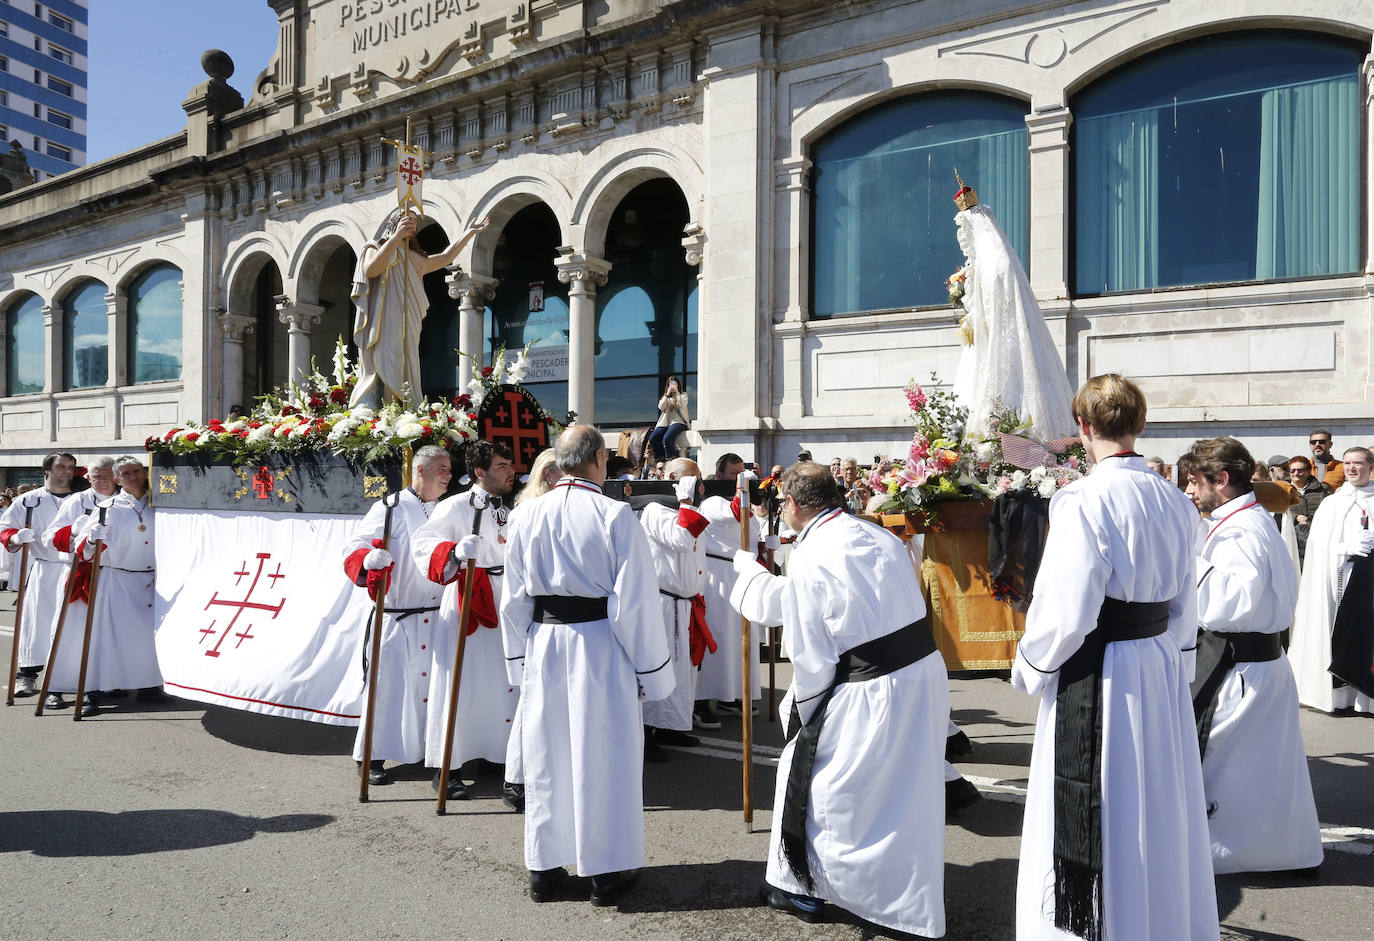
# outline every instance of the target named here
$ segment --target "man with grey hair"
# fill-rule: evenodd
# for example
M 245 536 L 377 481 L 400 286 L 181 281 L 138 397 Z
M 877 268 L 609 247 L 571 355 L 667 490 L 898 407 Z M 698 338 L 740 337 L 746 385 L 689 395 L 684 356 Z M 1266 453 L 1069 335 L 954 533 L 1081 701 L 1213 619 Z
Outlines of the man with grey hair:
M 64 501 L 56 516 L 41 536 L 42 545 L 68 558 L 67 575 L 62 580 L 58 595 L 59 607 L 71 572 L 72 528 L 82 517 L 89 516 L 98 503 L 114 496 L 117 488 L 113 472 L 114 457 L 104 456 L 96 459 L 89 465 L 88 476 L 90 489 L 74 494 Z M 61 709 L 67 706 L 61 693 L 75 691 L 82 634 L 87 613 L 84 600 L 69 604 L 62 635 L 65 643 L 54 646 L 49 658 L 50 664 L 49 694 L 44 703 L 44 709 Z M 102 644 L 115 642 L 113 638 L 102 639 Z
M 944 933 L 944 751 L 949 705 L 946 669 L 933 641 L 919 581 L 906 547 L 895 535 L 844 512 L 828 467 L 798 462 L 782 476 L 783 520 L 796 533 L 786 576 L 772 575 L 749 550 L 737 550 L 733 564 L 739 575 L 729 600 L 750 621 L 782 625 L 794 675 L 780 708 L 788 741 L 780 758 L 763 900 L 770 906 L 812 923 L 823 919 L 825 899 L 875 924 L 912 934 L 940 938 Z
M 603 496 L 607 459 L 600 431 L 578 423 L 565 429 L 555 445 L 556 461 L 565 474 L 544 498 L 521 504 L 510 518 L 500 619 L 511 686 L 523 685 L 522 710 L 525 789 L 525 860 L 530 873 L 530 896 L 536 903 L 560 898 L 569 888 L 565 865 L 575 864 L 579 875 L 592 877 L 592 904 L 610 905 L 633 885 L 645 860 L 642 778 L 643 731 L 639 700 L 666 700 L 675 686 L 649 542 L 629 505 Z
M 379 786 L 392 782 L 385 761 L 411 765 L 424 758 L 428 716 L 429 674 L 435 670 L 434 637 L 440 626 L 438 614 L 443 589 L 429 580 L 424 572 L 411 562 L 412 535 L 425 524 L 448 487 L 452 474 L 450 455 L 444 448 L 427 444 L 416 451 L 412 461 L 412 485 L 373 504 L 344 546 L 343 563 L 346 574 L 358 587 L 364 587 L 375 602 L 384 582 L 386 587 L 379 663 L 374 668 L 376 699 L 369 781 Z M 354 760 L 361 762 L 367 714 L 363 713 L 353 751 Z M 383 535 L 389 531 L 389 545 L 382 547 Z M 365 651 L 370 651 L 370 638 L 364 638 Z
M 704 597 L 706 557 L 704 543 L 699 538 L 708 527 L 708 519 L 694 508 L 699 489 L 700 470 L 695 461 L 680 457 L 665 463 L 665 478 L 676 483 L 677 510 L 660 503 L 649 503 L 639 511 L 640 523 L 646 533 L 657 578 L 667 643 L 672 653 L 672 668 L 676 681 L 672 695 L 665 699 L 645 702 L 643 709 L 646 734 L 645 755 L 647 761 L 667 761 L 662 744 L 697 746 L 700 740 L 692 736 L 694 679 L 706 650 L 717 647 L 706 626 Z
M 84 601 L 92 606 L 92 640 L 88 657 L 87 680 L 88 697 L 81 707 L 83 717 L 99 712 L 101 691 L 137 689 L 139 703 L 166 703 L 154 640 L 153 624 L 155 511 L 149 502 L 146 467 L 141 459 L 127 455 L 114 460 L 113 471 L 121 492 L 98 502 L 95 512 L 79 518 L 72 527 L 77 583 L 72 592 L 73 601 Z M 99 581 L 94 599 L 89 597 L 90 569 L 97 541 L 104 543 Z M 62 691 L 72 691 L 73 683 L 55 686 Z

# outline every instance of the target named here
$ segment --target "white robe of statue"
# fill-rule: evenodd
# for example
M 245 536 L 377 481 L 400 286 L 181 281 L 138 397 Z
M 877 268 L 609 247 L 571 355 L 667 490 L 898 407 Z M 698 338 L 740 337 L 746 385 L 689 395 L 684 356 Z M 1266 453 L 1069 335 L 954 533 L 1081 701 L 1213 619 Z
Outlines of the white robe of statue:
M 959 245 L 971 267 L 963 301 L 973 327 L 974 343 L 963 349 L 953 388 L 960 403 L 970 409 L 966 432 L 981 435 L 991 434 L 990 419 L 995 410 L 1014 407 L 1031 420 L 1031 435 L 1045 442 L 1077 433 L 1070 409 L 1074 392 L 1019 259 L 991 210 L 981 204 L 959 212 L 955 218 Z
M 368 241 L 359 254 L 351 295 L 355 308 L 353 336 L 359 351 L 359 380 L 350 398 L 353 406 L 379 401 L 384 404 L 393 398 L 412 403 L 422 399 L 419 345 L 422 323 L 428 311 L 428 302 L 419 268 L 425 257 L 413 251 L 408 252 L 405 261 L 395 261 L 378 278 L 368 279 L 365 271 L 380 250 L 382 242 Z M 402 395 L 407 382 L 410 396 Z

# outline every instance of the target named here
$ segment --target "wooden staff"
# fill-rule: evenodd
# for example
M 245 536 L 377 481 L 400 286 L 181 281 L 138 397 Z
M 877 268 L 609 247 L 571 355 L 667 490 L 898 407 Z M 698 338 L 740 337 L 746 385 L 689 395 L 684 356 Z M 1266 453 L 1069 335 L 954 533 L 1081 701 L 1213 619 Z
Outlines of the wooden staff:
M 459 617 L 457 642 L 449 692 L 449 706 L 446 716 L 446 725 L 436 810 L 437 815 L 446 815 L 447 794 L 462 670 L 468 625 L 470 621 L 475 582 L 476 556 L 466 559 L 466 570 Z M 469 496 L 474 512 L 473 536 L 479 535 L 483 513 L 487 506 L 486 501 L 478 508 L 474 496 Z
M 90 644 L 101 563 L 104 543 L 104 539 L 96 539 L 93 553 L 91 579 L 88 594 L 85 624 L 73 719 L 77 722 L 81 720 L 84 701 Z M 100 506 L 99 523 L 103 525 L 106 520 L 107 506 Z
M 370 653 L 367 674 L 367 711 L 364 727 L 359 802 L 369 802 L 369 775 L 371 761 L 377 686 L 386 594 L 389 590 L 390 578 L 384 570 L 375 604 L 373 620 Z M 385 551 L 389 551 L 393 509 L 400 495 L 396 493 L 390 503 L 383 497 L 385 509 L 384 530 L 380 548 Z
M 16 605 L 17 611 L 13 634 L 6 705 L 11 707 L 14 703 L 16 677 L 20 650 L 20 643 L 23 624 L 24 602 L 28 585 L 28 565 L 32 543 L 25 543 L 21 551 L 19 585 L 17 592 Z M 33 511 L 37 503 L 30 503 L 25 496 L 23 503 L 25 510 L 25 529 L 31 529 Z
M 742 785 L 743 817 L 747 833 L 752 831 L 753 810 L 752 789 L 752 713 L 751 627 L 748 617 L 742 617 L 742 678 L 741 711 L 743 769 Z M 750 525 L 751 511 L 748 482 L 742 475 L 738 480 L 737 494 L 740 508 L 740 548 L 745 551 L 751 551 L 750 540 Z
M 64 588 L 63 599 L 56 625 L 40 692 L 35 710 L 35 716 L 42 717 L 44 708 L 44 702 L 49 692 L 54 663 L 61 640 L 65 620 L 76 583 L 76 568 L 79 560 L 73 557 Z

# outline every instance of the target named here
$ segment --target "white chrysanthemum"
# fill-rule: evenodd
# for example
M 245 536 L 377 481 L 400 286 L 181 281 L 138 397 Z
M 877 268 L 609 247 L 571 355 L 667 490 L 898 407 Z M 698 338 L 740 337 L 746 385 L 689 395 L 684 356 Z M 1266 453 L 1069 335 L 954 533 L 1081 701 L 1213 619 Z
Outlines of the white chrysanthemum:
M 1037 485 L 1046 478 L 1048 471 L 1042 466 L 1037 466 L 1030 471 L 1030 481 Z
M 247 441 L 256 444 L 261 443 L 269 438 L 273 435 L 273 427 L 265 424 L 255 429 L 252 429 L 248 436 Z
M 1010 478 L 1012 489 L 1019 490 L 1026 488 L 1028 478 L 1026 472 L 1019 470 L 1015 470 L 1012 474 Z
M 981 463 L 989 463 L 994 459 L 996 452 L 996 446 L 994 442 L 986 441 L 976 445 L 974 449 L 975 459 Z
M 399 422 L 396 428 L 396 436 L 404 438 L 416 438 L 422 435 L 424 428 L 418 421 L 412 419 Z
M 1049 498 L 1053 496 L 1057 488 L 1056 480 L 1052 477 L 1046 477 L 1039 482 L 1037 490 L 1041 497 Z
M 366 406 L 360 406 L 353 409 L 349 413 L 351 417 L 363 422 L 369 422 L 376 418 L 376 413 L 370 408 Z

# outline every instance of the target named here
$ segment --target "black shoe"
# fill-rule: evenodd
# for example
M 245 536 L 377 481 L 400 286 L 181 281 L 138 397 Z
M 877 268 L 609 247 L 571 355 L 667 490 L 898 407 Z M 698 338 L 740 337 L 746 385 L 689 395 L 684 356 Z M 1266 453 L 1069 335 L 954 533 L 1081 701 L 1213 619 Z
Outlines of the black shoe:
M 80 713 L 83 718 L 94 716 L 99 714 L 99 702 L 98 698 L 91 694 L 86 694 Z
M 709 701 L 700 701 L 697 708 L 693 714 L 693 724 L 695 729 L 712 730 L 722 729 L 722 723 Z
M 647 726 L 644 742 L 644 761 L 648 763 L 665 763 L 669 761 L 669 756 L 656 740 L 655 731 Z
M 107 691 L 106 696 L 113 698 L 123 698 L 129 696 L 129 691 L 124 689 L 114 689 L 116 690 Z
M 972 753 L 973 746 L 968 736 L 961 730 L 947 737 L 946 745 L 945 760 L 951 762 L 958 758 Z
M 165 704 L 173 701 L 173 697 L 168 696 L 160 687 L 151 687 L 138 690 L 135 698 L 137 703 L 154 704 Z
M 982 794 L 973 784 L 963 777 L 946 782 L 946 815 L 948 819 L 970 806 L 984 799 Z
M 1292 874 L 1304 879 L 1315 881 L 1319 879 L 1321 867 L 1320 864 L 1316 866 L 1302 869 L 1294 870 Z
M 469 790 L 457 776 L 457 768 L 450 773 L 447 789 L 447 800 L 465 800 L 469 798 Z M 436 770 L 432 782 L 433 790 L 438 793 L 440 785 L 440 771 Z
M 574 882 L 563 868 L 555 868 L 550 870 L 538 871 L 530 871 L 529 881 L 530 885 L 529 893 L 532 900 L 538 903 L 554 901 L 566 898 Z
M 62 695 L 58 693 L 49 693 L 44 702 L 44 710 L 57 710 L 66 708 L 68 704 L 64 699 Z
M 504 764 L 490 761 L 486 759 L 478 759 L 476 765 L 477 771 L 484 774 L 501 775 L 504 781 Z
M 816 924 L 824 920 L 824 902 L 821 900 L 789 893 L 765 883 L 760 889 L 759 896 L 762 902 L 772 908 L 789 914 L 808 923 Z
M 524 785 L 511 782 L 505 780 L 502 785 L 502 802 L 517 814 L 523 814 L 525 809 L 525 802 Z
M 642 870 L 633 869 L 592 876 L 591 901 L 593 905 L 601 907 L 612 905 L 635 885 Z
M 682 731 L 665 729 L 656 729 L 654 733 L 655 743 L 687 747 L 695 747 L 701 745 L 698 737 Z
M 381 786 L 392 783 L 392 778 L 389 772 L 384 768 L 384 761 L 379 760 L 375 760 L 370 763 L 369 767 L 368 776 L 369 784 Z

